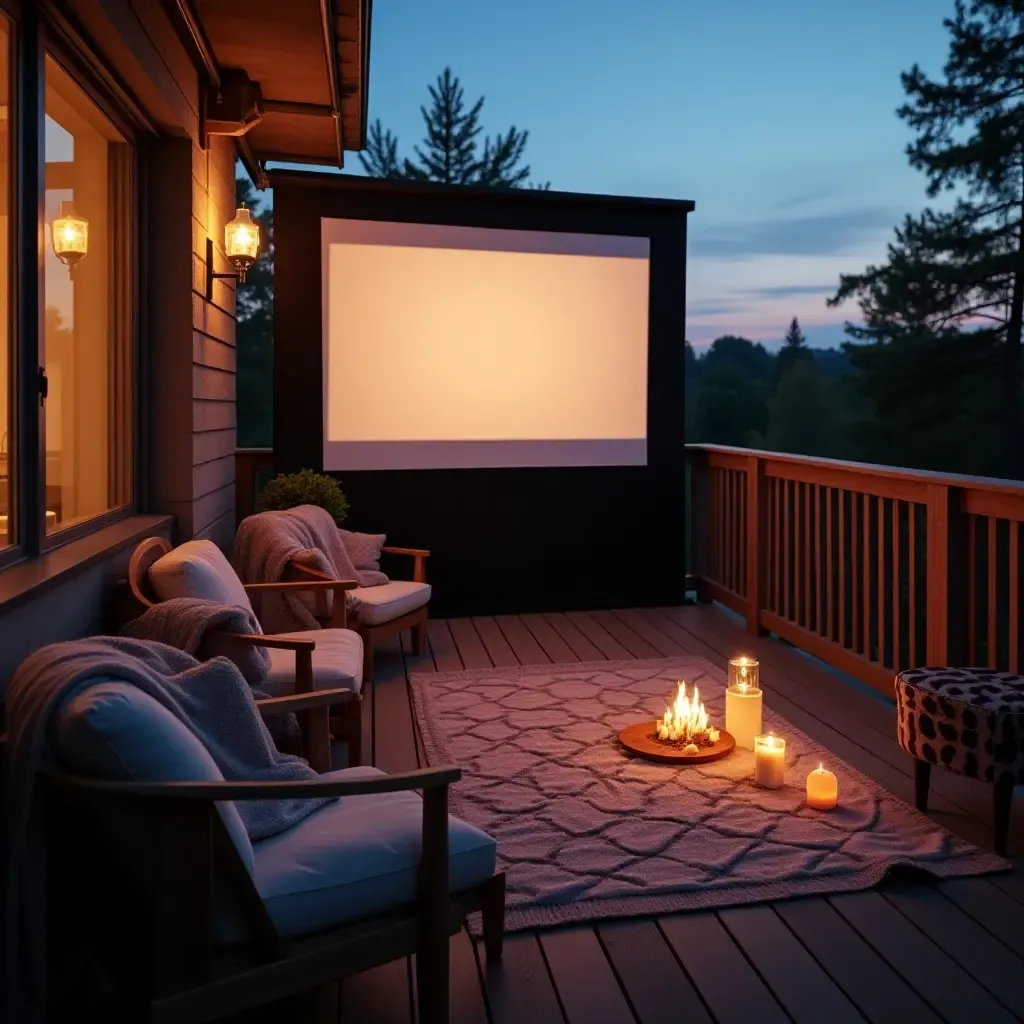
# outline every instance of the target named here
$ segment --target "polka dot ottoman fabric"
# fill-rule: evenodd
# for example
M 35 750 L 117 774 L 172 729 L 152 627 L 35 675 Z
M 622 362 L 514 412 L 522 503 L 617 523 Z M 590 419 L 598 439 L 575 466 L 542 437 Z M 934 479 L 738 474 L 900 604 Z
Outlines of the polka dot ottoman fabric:
M 1015 784 L 1024 784 L 1024 676 L 981 668 L 922 668 L 901 672 L 896 679 L 898 714 L 898 738 L 902 748 L 917 758 L 979 780 L 997 782 L 1012 778 Z

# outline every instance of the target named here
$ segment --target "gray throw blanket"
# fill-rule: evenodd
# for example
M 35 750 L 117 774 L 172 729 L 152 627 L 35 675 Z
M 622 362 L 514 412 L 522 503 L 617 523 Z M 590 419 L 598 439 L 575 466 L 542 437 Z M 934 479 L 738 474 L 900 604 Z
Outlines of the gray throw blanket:
M 203 743 L 227 780 L 272 781 L 313 780 L 320 778 L 302 759 L 278 752 L 255 705 L 253 693 L 237 668 L 223 657 L 201 663 L 187 653 L 162 644 L 123 637 L 96 637 L 48 645 L 22 661 L 6 693 L 7 752 L 5 805 L 6 823 L 4 929 L 4 1020 L 25 1024 L 41 1015 L 45 990 L 45 871 L 36 779 L 40 769 L 55 762 L 49 746 L 50 726 L 61 703 L 97 681 L 115 679 L 136 685 L 179 718 Z M 282 832 L 330 800 L 319 798 L 298 800 L 239 801 L 237 809 L 252 840 Z
M 219 640 L 214 636 L 207 636 L 211 629 L 250 634 L 261 634 L 261 626 L 251 611 L 238 606 L 230 606 L 203 599 L 186 597 L 170 599 L 150 607 L 139 617 L 128 622 L 120 631 L 120 635 L 163 643 L 193 655 L 206 643 L 206 655 L 222 654 L 236 665 L 250 684 L 256 684 L 265 679 L 271 663 L 267 648 Z
M 243 583 L 278 582 L 284 579 L 289 562 L 294 561 L 317 569 L 337 580 L 354 580 L 363 588 L 389 583 L 388 577 L 380 571 L 357 569 L 345 548 L 338 527 L 329 513 L 318 506 L 302 505 L 288 510 L 270 511 L 247 517 L 239 526 L 234 546 L 233 563 Z M 280 633 L 320 628 L 310 594 L 252 596 L 254 608 L 266 633 Z M 358 599 L 348 591 L 346 600 L 348 611 L 358 614 Z

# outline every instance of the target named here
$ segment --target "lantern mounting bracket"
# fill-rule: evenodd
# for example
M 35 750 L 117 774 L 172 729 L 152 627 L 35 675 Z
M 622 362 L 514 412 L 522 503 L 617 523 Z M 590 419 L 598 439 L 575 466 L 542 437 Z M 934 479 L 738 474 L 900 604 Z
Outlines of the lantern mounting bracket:
M 212 302 L 213 294 L 213 284 L 215 279 L 232 279 L 238 282 L 244 282 L 244 271 L 215 272 L 213 268 L 214 262 L 214 246 L 213 239 L 208 237 L 206 241 L 206 288 L 205 297 L 208 302 Z

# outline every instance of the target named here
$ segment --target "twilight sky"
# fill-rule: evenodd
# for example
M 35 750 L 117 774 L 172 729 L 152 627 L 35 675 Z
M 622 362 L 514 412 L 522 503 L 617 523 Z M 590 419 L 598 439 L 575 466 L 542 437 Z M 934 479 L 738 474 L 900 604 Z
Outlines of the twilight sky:
M 372 30 L 370 114 L 395 131 L 405 152 L 423 136 L 419 108 L 427 99 L 426 87 L 448 63 L 462 80 L 469 102 L 484 94 L 483 124 L 492 133 L 513 124 L 531 131 L 526 154 L 537 179 L 550 181 L 553 189 L 694 199 L 698 207 L 689 220 L 688 337 L 699 346 L 726 332 L 772 343 L 780 340 L 791 316 L 799 316 L 811 344 L 829 346 L 841 341 L 843 319 L 857 315 L 855 305 L 831 311 L 824 306 L 842 271 L 853 272 L 883 257 L 894 224 L 925 203 L 923 176 L 907 167 L 903 151 L 910 134 L 894 114 L 903 97 L 898 75 L 916 61 L 937 74 L 946 55 L 947 36 L 941 22 L 954 8 L 951 0 L 518 0 L 375 0 Z M 345 170 L 359 171 L 358 157 L 352 154 Z

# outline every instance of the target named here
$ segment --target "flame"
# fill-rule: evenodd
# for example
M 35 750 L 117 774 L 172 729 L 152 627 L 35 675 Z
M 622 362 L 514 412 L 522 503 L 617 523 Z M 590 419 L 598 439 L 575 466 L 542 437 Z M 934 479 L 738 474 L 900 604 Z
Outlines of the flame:
M 665 717 L 656 723 L 656 728 L 659 739 L 690 742 L 705 735 L 709 729 L 709 718 L 703 704 L 699 702 L 699 692 L 695 685 L 692 700 L 687 696 L 685 681 L 680 681 L 673 706 L 666 707 Z
M 738 659 L 739 676 L 737 682 L 737 687 L 741 692 L 746 693 L 750 687 L 749 677 L 749 672 L 751 665 L 749 661 L 745 656 Z

